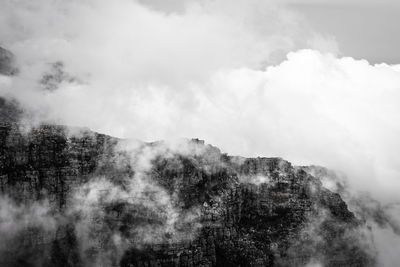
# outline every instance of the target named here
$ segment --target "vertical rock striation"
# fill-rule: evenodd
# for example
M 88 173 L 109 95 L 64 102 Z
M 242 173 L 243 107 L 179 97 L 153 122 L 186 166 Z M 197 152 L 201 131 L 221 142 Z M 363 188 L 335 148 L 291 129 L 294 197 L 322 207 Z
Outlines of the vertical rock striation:
M 187 141 L 187 150 L 172 149 L 162 142 L 138 144 L 134 153 L 121 146 L 122 141 L 112 137 L 84 130 L 74 130 L 61 126 L 42 126 L 26 133 L 20 131 L 16 124 L 3 124 L 0 128 L 0 192 L 18 206 L 36 203 L 48 203 L 45 215 L 54 222 L 54 228 L 24 226 L 7 240 L 9 246 L 1 247 L 1 265 L 12 266 L 119 266 L 302 266 L 315 261 L 326 266 L 375 266 L 374 257 L 365 246 L 365 241 L 362 233 L 363 223 L 356 218 L 339 195 L 324 188 L 320 180 L 280 158 L 248 158 L 232 157 L 222 153 L 216 148 L 198 140 Z M 82 189 L 87 193 L 84 203 L 88 203 L 91 190 L 96 181 L 103 187 L 96 191 L 101 196 L 87 210 L 76 204 L 76 192 Z M 137 155 L 146 155 L 147 164 L 138 164 L 144 160 Z

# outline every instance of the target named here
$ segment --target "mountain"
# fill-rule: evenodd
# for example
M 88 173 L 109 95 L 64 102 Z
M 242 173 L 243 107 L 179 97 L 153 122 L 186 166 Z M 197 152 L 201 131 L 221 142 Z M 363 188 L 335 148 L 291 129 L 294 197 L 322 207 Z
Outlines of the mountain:
M 375 266 L 374 255 L 366 246 L 367 236 L 363 235 L 364 223 L 356 218 L 339 195 L 323 187 L 320 180 L 309 174 L 306 168 L 293 166 L 281 158 L 250 158 L 234 157 L 221 153 L 219 149 L 196 139 L 183 141 L 177 145 L 164 142 L 145 143 L 122 140 L 82 129 L 45 125 L 24 132 L 15 124 L 4 124 L 0 129 L 0 186 L 3 197 L 2 213 L 13 219 L 14 227 L 1 226 L 6 235 L 5 246 L 1 247 L 1 266 L 302 266 L 318 262 L 326 266 Z

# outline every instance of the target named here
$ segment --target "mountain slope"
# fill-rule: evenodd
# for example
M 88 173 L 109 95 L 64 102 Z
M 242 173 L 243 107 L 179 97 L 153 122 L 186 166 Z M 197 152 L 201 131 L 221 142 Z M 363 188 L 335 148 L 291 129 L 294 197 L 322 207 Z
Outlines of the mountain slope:
M 77 129 L 60 126 L 41 126 L 24 133 L 16 124 L 3 124 L 0 128 L 0 160 L 1 221 L 12 218 L 13 226 L 1 223 L 0 230 L 5 238 L 5 246 L 0 247 L 2 266 L 292 266 L 303 266 L 309 264 L 322 264 L 326 266 L 375 266 L 374 253 L 367 245 L 368 241 L 363 222 L 355 218 L 339 195 L 324 188 L 320 180 L 312 176 L 302 168 L 293 166 L 288 162 L 279 158 L 250 158 L 232 157 L 222 153 L 216 148 L 196 139 L 173 144 L 163 142 L 145 143 L 122 140 L 83 129 Z

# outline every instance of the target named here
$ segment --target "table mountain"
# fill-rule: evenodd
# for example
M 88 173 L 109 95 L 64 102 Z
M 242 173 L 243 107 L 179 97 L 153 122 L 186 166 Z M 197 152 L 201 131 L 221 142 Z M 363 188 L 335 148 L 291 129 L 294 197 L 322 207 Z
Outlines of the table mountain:
M 27 130 L 17 124 L 3 123 L 0 128 L 0 189 L 2 194 L 0 209 L 0 231 L 4 237 L 0 252 L 1 266 L 303 266 L 307 265 L 340 266 L 375 266 L 374 251 L 368 245 L 368 232 L 363 222 L 356 218 L 339 195 L 323 187 L 319 179 L 311 175 L 307 168 L 294 166 L 281 158 L 247 158 L 228 155 L 198 139 L 148 143 L 120 139 L 79 128 L 51 125 L 43 125 Z

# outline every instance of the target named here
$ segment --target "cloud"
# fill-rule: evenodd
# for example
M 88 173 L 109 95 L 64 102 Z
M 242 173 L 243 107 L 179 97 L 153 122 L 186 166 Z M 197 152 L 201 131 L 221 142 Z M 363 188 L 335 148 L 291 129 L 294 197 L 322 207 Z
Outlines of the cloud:
M 40 93 L 40 100 L 52 118 L 60 118 L 63 123 L 75 125 L 86 125 L 100 131 L 114 135 L 149 140 L 167 139 L 173 137 L 198 137 L 218 146 L 225 152 L 247 156 L 280 156 L 298 164 L 316 164 L 343 171 L 351 180 L 351 185 L 361 190 L 368 190 L 380 199 L 397 200 L 396 188 L 399 184 L 399 169 L 400 163 L 395 154 L 400 145 L 396 134 L 400 131 L 399 118 L 399 90 L 400 83 L 399 66 L 371 65 L 367 61 L 341 58 L 311 50 L 289 53 L 286 61 L 263 70 L 244 68 L 216 71 L 206 84 L 193 83 L 182 93 L 158 86 L 147 87 L 143 94 L 135 90 L 123 90 L 115 92 L 106 88 L 99 92 L 97 87 L 76 84 L 61 86 L 57 91 Z
M 4 237 L 7 235 L 12 235 L 17 232 L 29 226 L 33 226 L 44 227 L 50 230 L 54 230 L 56 221 L 51 213 L 50 205 L 46 201 L 42 203 L 36 202 L 31 205 L 19 205 L 12 200 L 6 197 L 2 196 L 0 200 L 0 231 Z
M 98 159 L 98 169 L 89 180 L 76 186 L 72 185 L 66 198 L 66 206 L 60 209 L 49 202 L 50 195 L 43 196 L 43 200 L 17 202 L 5 194 L 0 197 L 0 233 L 4 241 L 0 246 L 0 263 L 7 266 L 21 260 L 32 261 L 34 266 L 44 266 L 48 260 L 64 261 L 66 255 L 71 255 L 76 262 L 82 262 L 84 266 L 117 265 L 129 249 L 146 249 L 150 245 L 159 245 L 185 243 L 195 240 L 204 223 L 204 210 L 202 201 L 193 201 L 196 197 L 187 198 L 188 191 L 183 189 L 187 177 L 183 170 L 185 168 L 182 157 L 196 165 L 199 170 L 212 173 L 211 165 L 219 167 L 220 152 L 215 148 L 196 141 L 182 140 L 171 143 L 160 142 L 149 144 L 128 140 L 122 140 L 106 155 L 107 159 Z M 177 171 L 178 177 L 173 176 L 154 178 L 158 175 L 156 167 L 156 160 L 162 161 L 161 166 Z M 32 244 L 26 241 L 27 235 L 29 240 L 43 246 L 38 249 Z M 66 238 L 69 242 L 66 247 L 62 245 Z M 192 182 L 192 186 L 202 187 Z M 171 187 L 162 183 L 172 183 Z M 207 222 L 208 227 L 215 222 Z M 81 132 L 82 137 L 87 135 Z M 76 131 L 69 134 L 75 135 Z
M 25 108 L 33 113 L 38 120 L 57 120 L 64 123 L 86 126 L 118 136 L 134 136 L 152 141 L 155 137 L 148 132 L 159 132 L 159 124 L 165 128 L 172 123 L 172 116 L 179 116 L 182 110 L 196 109 L 200 104 L 197 97 L 198 86 L 207 87 L 211 77 L 221 70 L 229 70 L 245 67 L 257 69 L 281 59 L 290 50 L 303 47 L 335 47 L 332 41 L 319 36 L 307 27 L 303 19 L 274 1 L 251 0 L 230 2 L 225 0 L 196 2 L 192 1 L 185 2 L 183 11 L 169 13 L 162 9 L 156 9 L 149 3 L 128 0 L 108 1 L 62 1 L 41 0 L 35 1 L 7 1 L 2 5 L 0 23 L 1 45 L 15 53 L 20 72 L 18 76 L 0 87 L 1 95 L 10 95 L 20 100 Z M 48 73 L 54 73 L 55 64 L 62 64 L 62 75 L 48 80 Z M 58 86 L 54 84 L 44 85 L 42 81 L 59 82 Z M 49 92 L 43 89 L 57 87 L 58 92 Z M 96 121 L 95 117 L 102 117 L 102 122 Z M 138 132 L 146 127 L 146 132 Z
M 139 2 L 123 0 L 112 3 L 108 1 L 54 1 L 42 0 L 34 3 L 26 1 L 6 2 L 2 11 L 0 31 L 4 37 L 4 44 L 16 54 L 21 74 L 14 77 L 1 77 L 1 95 L 16 98 L 30 113 L 29 119 L 52 121 L 70 125 L 87 126 L 95 130 L 113 135 L 150 141 L 175 137 L 198 137 L 218 146 L 225 152 L 247 156 L 280 156 L 299 164 L 318 164 L 343 171 L 357 188 L 370 191 L 381 198 L 397 199 L 396 187 L 399 183 L 400 163 L 395 154 L 400 146 L 397 136 L 400 129 L 399 106 L 400 67 L 385 64 L 371 65 L 366 61 L 340 57 L 315 50 L 301 50 L 289 53 L 282 63 L 264 67 L 275 53 L 284 53 L 304 45 L 324 51 L 338 52 L 334 40 L 311 32 L 297 15 L 273 1 L 238 1 L 230 5 L 224 0 L 185 3 L 183 11 L 176 13 L 152 8 Z M 50 78 L 52 91 L 43 84 L 52 72 L 56 77 Z M 59 67 L 54 74 L 54 64 Z
M 167 182 L 174 184 L 171 189 L 162 184 L 164 179 L 172 178 L 162 177 L 158 179 L 153 178 L 156 174 L 154 162 L 160 157 L 175 170 L 184 169 L 183 164 L 179 156 L 201 156 L 205 166 L 198 167 L 207 171 L 207 161 L 213 155 L 207 148 L 196 143 L 182 140 L 178 143 L 168 144 L 162 142 L 145 145 L 139 142 L 128 140 L 121 140 L 105 162 L 99 161 L 99 169 L 106 168 L 104 176 L 94 177 L 86 183 L 74 189 L 67 205 L 66 218 L 73 221 L 82 258 L 86 266 L 96 266 L 100 263 L 110 265 L 118 264 L 126 251 L 133 248 L 138 249 L 146 249 L 149 245 L 155 245 L 177 243 L 183 243 L 195 240 L 202 226 L 203 211 L 201 203 L 185 204 L 180 191 L 179 180 L 187 177 L 175 177 Z M 90 251 L 92 256 L 88 257 Z M 106 164 L 105 168 L 102 164 Z
M 41 256 L 25 254 L 25 250 L 29 251 L 26 245 L 26 236 L 31 236 L 35 243 L 36 244 L 31 246 L 39 246 L 51 240 L 55 235 L 59 218 L 51 208 L 48 201 L 36 201 L 38 202 L 24 204 L 18 203 L 4 195 L 0 195 L 0 234 L 2 238 L 2 241 L 0 245 L 0 262 L 6 265 L 7 259 L 23 255 L 33 261 L 41 261 Z
M 400 237 L 394 233 L 390 228 L 383 228 L 376 225 L 372 225 L 372 230 L 374 233 L 374 242 L 379 250 L 378 257 L 380 266 L 393 267 L 398 265 L 398 250 L 396 250 L 400 244 Z
M 366 61 L 340 56 L 335 38 L 315 33 L 303 18 L 276 1 L 215 1 L 189 2 L 174 1 L 174 8 L 167 9 L 156 1 L 61 1 L 40 0 L 35 2 L 22 0 L 4 2 L 0 14 L 0 30 L 2 45 L 15 53 L 19 71 L 18 75 L 12 77 L 0 76 L 0 96 L 18 100 L 32 119 L 86 127 L 111 135 L 150 141 L 183 137 L 199 137 L 231 154 L 246 156 L 279 156 L 298 164 L 317 164 L 341 171 L 349 177 L 349 184 L 356 190 L 367 190 L 375 197 L 386 202 L 400 201 L 397 190 L 400 185 L 400 160 L 396 153 L 400 148 L 400 66 L 383 64 L 371 65 Z M 59 76 L 50 79 L 51 84 L 42 84 L 52 73 Z
M 301 29 L 302 20 L 289 10 L 280 8 L 276 1 L 240 0 L 233 3 L 225 0 L 197 2 L 188 1 L 183 12 L 169 14 L 136 1 L 126 0 L 119 0 L 112 3 L 108 1 L 59 1 L 41 0 L 34 3 L 30 1 L 6 2 L 3 7 L 0 31 L 3 37 L 2 43 L 16 53 L 24 69 L 29 73 L 31 79 L 40 74 L 44 64 L 59 60 L 64 61 L 68 69 L 92 82 L 106 83 L 116 89 L 122 86 L 134 88 L 144 83 L 176 85 L 201 80 L 217 69 L 246 66 L 256 67 L 269 60 L 272 52 L 279 51 L 288 51 L 301 43 L 306 43 L 302 36 L 310 29 Z M 32 68 L 36 70 L 34 74 Z

